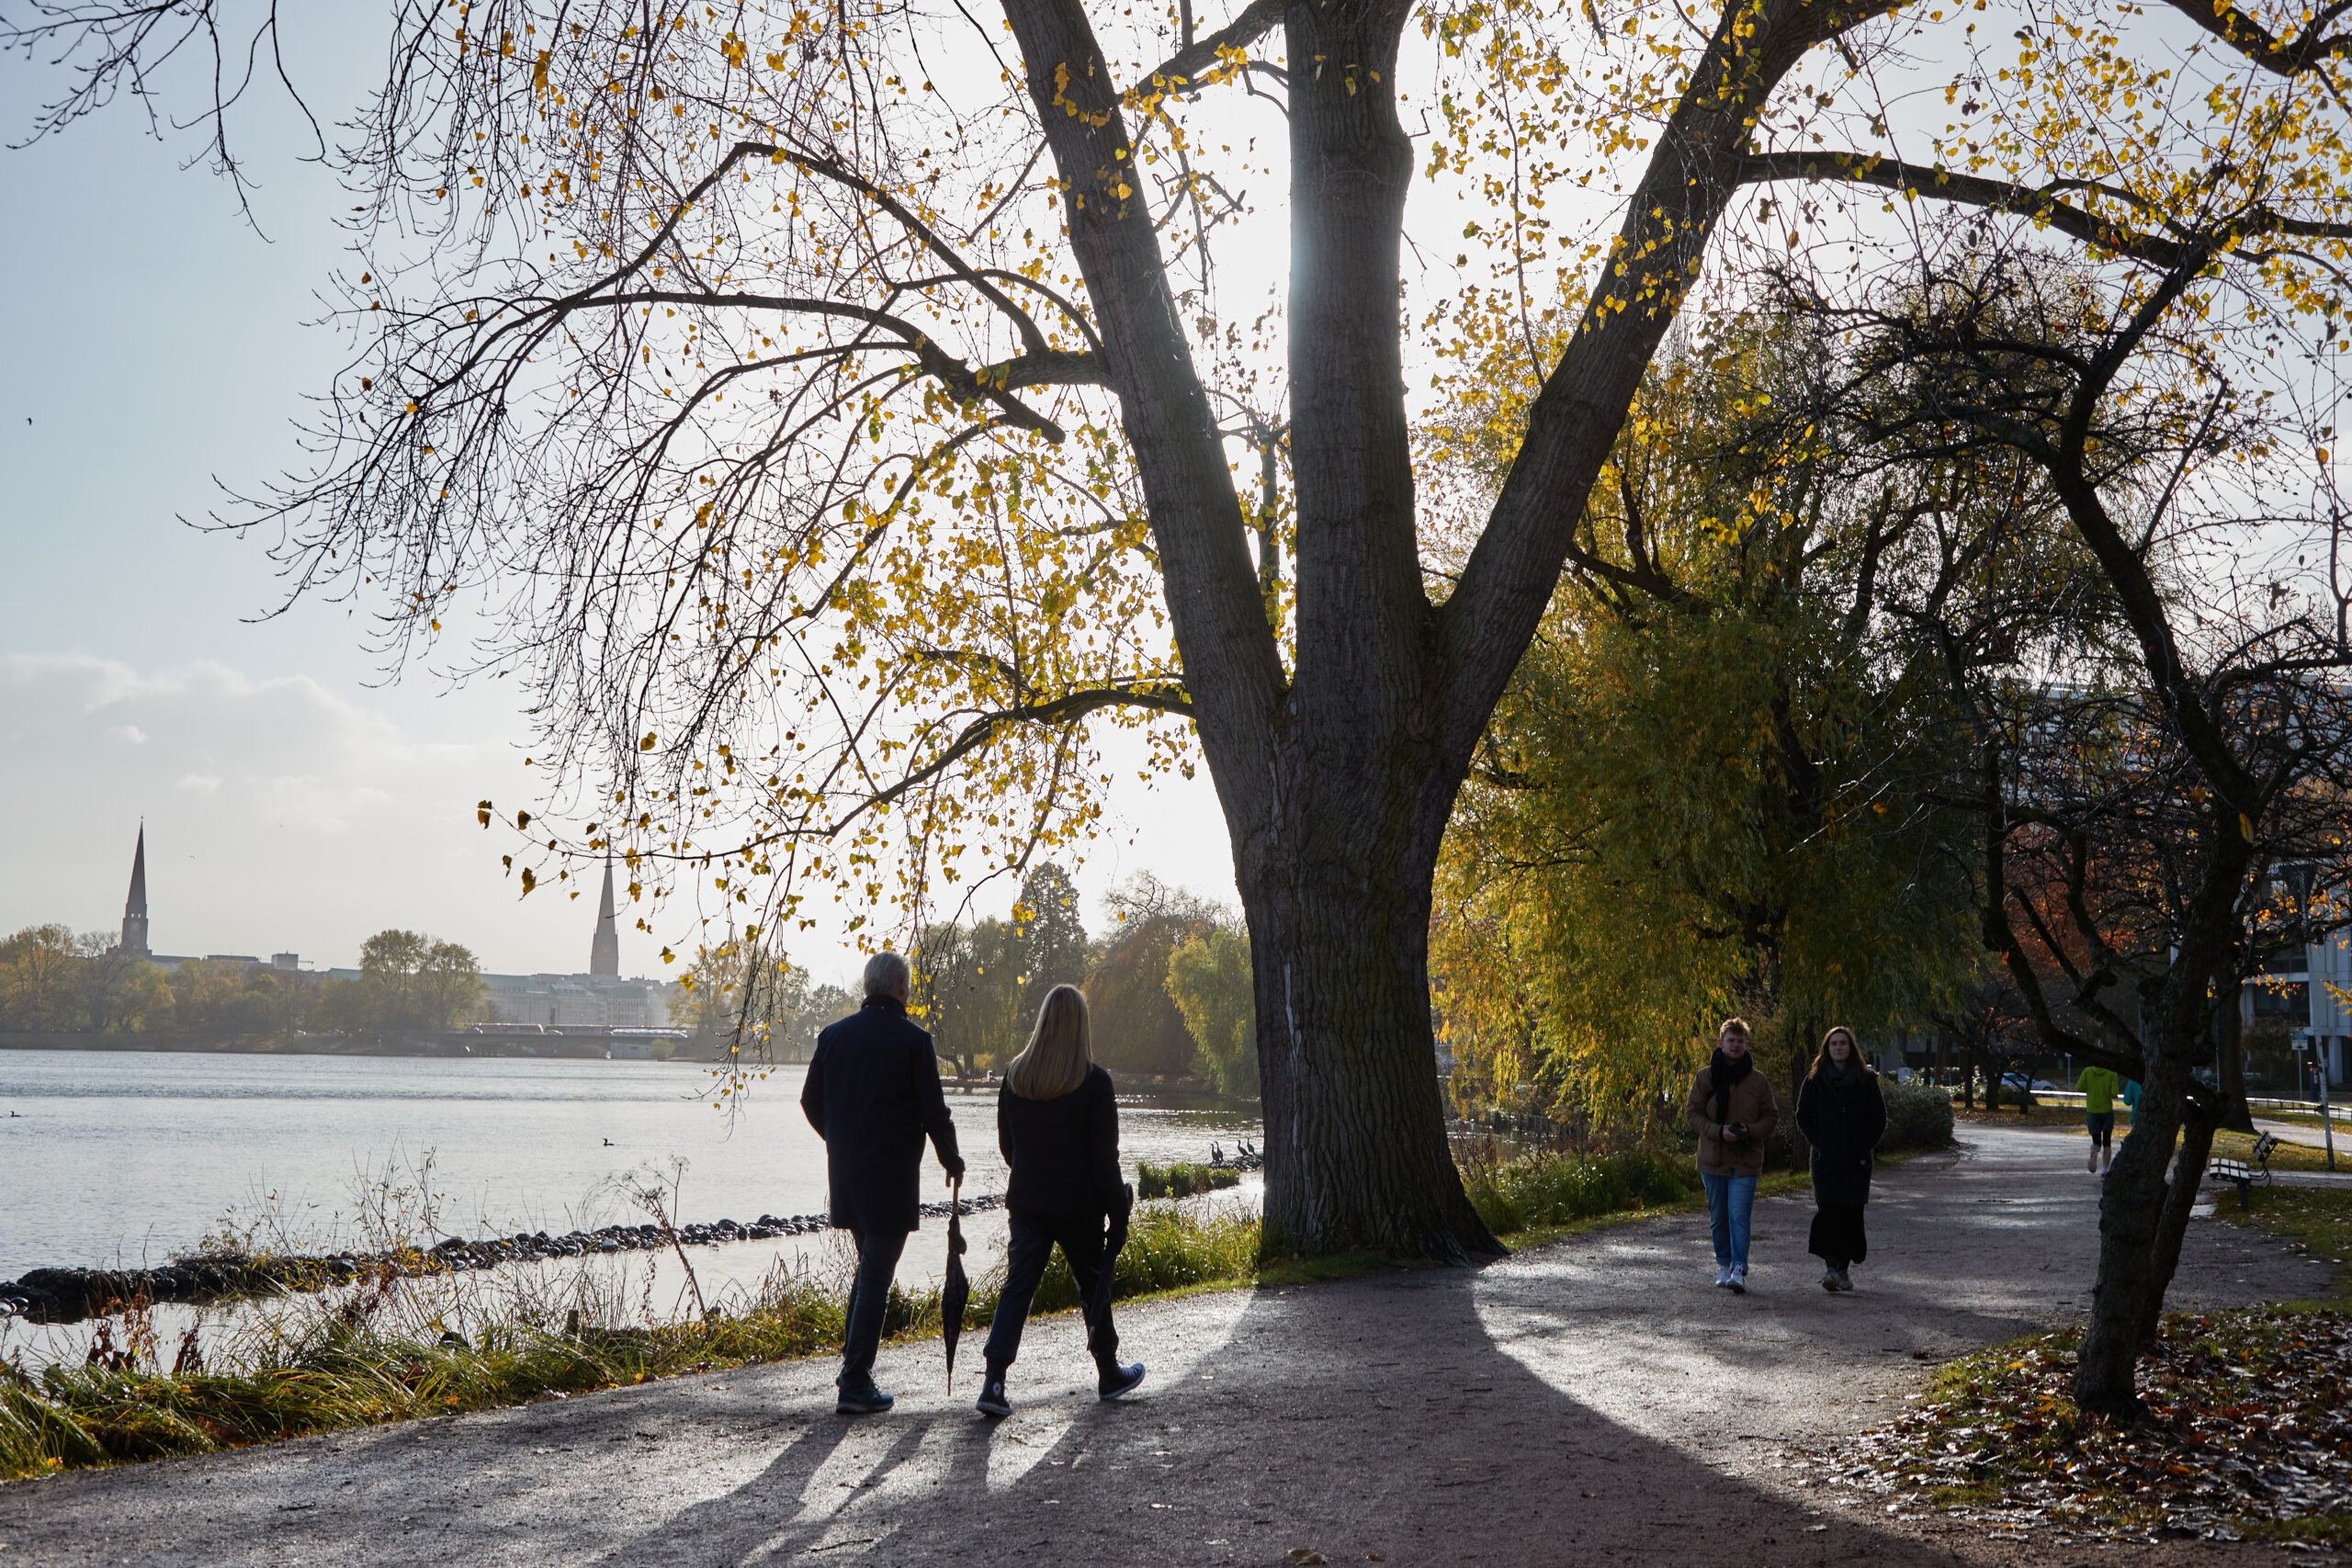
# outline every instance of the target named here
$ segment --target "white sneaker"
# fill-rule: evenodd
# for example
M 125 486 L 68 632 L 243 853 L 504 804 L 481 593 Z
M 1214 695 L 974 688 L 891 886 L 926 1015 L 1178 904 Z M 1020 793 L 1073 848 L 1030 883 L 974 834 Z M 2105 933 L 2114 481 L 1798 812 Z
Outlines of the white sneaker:
M 1733 1272 L 1729 1265 L 1719 1266 L 1714 1284 L 1718 1288 L 1725 1288 L 1731 1284 Z
M 1747 1269 L 1736 1267 L 1732 1269 L 1728 1287 L 1735 1294 L 1744 1294 L 1747 1288 Z

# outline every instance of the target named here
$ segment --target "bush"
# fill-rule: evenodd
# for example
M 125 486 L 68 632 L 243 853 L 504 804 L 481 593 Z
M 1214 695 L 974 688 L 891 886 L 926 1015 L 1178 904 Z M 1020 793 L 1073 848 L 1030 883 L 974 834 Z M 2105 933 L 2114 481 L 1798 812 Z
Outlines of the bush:
M 1483 1220 L 1499 1235 L 1540 1226 L 1557 1225 L 1631 1208 L 1681 1201 L 1696 1190 L 1696 1179 L 1680 1161 L 1644 1148 L 1601 1156 L 1550 1153 L 1527 1154 L 1504 1161 L 1488 1150 L 1474 1154 L 1461 1165 L 1465 1190 Z
M 1239 1182 L 1239 1171 L 1197 1164 L 1176 1163 L 1161 1166 L 1139 1162 L 1137 1168 L 1137 1196 L 1145 1200 L 1190 1197 L 1197 1193 L 1233 1188 Z
M 1881 1145 L 1882 1150 L 1940 1147 L 1952 1142 L 1954 1122 L 1951 1092 L 1942 1086 L 1923 1082 L 1902 1084 L 1883 1078 L 1882 1087 L 1887 1109 L 1887 1129 Z

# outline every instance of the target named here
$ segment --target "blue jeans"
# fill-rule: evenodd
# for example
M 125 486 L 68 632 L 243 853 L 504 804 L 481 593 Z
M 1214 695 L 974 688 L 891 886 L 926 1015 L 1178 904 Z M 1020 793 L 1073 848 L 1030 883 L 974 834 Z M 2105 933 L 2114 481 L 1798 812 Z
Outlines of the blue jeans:
M 1729 1267 L 1744 1272 L 1747 1269 L 1752 1212 L 1758 1179 L 1752 1176 L 1724 1176 L 1702 1173 L 1715 1257 L 1719 1267 Z
M 870 1381 L 878 1348 L 892 1281 L 910 1233 L 901 1231 L 852 1232 L 858 1247 L 859 1260 L 846 1310 L 842 1368 L 837 1382 L 842 1389 L 854 1389 Z

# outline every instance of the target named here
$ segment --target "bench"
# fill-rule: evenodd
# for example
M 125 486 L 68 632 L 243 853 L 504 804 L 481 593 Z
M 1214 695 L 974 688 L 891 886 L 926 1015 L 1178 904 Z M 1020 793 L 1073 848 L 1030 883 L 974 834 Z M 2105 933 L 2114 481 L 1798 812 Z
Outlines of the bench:
M 2230 1181 L 2237 1187 L 2242 1210 L 2250 1206 L 2250 1186 L 2257 1179 L 2267 1185 L 2274 1179 L 2267 1162 L 2281 1141 L 2273 1134 L 2265 1132 L 2257 1137 L 2251 1149 L 2249 1161 L 2216 1157 L 2211 1161 L 2207 1173 L 2208 1179 Z

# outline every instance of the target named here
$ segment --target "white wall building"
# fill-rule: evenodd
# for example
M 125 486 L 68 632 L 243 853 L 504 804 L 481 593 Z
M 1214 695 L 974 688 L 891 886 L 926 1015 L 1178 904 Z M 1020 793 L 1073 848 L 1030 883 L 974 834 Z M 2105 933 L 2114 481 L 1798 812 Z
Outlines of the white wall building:
M 487 989 L 481 1021 L 535 1024 L 554 1028 L 660 1028 L 670 1024 L 669 998 L 675 987 L 666 982 L 598 975 L 483 975 Z

